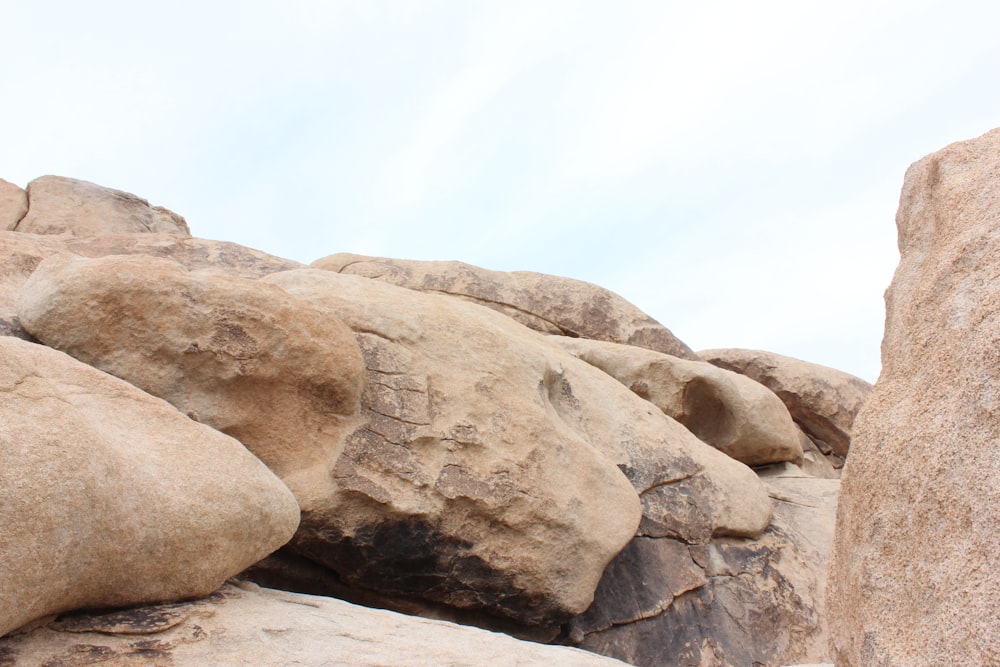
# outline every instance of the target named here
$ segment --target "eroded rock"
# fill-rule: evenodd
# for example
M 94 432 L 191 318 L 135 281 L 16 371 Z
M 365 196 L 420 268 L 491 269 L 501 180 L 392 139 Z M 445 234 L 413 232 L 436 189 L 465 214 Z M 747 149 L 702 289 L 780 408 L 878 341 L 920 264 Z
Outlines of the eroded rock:
M 184 417 L 176 409 L 127 383 L 85 365 L 58 351 L 10 337 L 0 337 L 0 549 L 4 564 L 0 571 L 0 636 L 45 615 L 77 608 L 123 606 L 209 594 L 228 578 L 285 543 L 295 531 L 299 516 L 298 506 L 289 490 L 237 441 Z
M 688 359 L 699 358 L 665 327 L 610 290 L 579 280 L 531 272 L 497 272 L 459 262 L 438 262 L 379 258 L 342 253 L 323 258 L 311 264 L 316 268 L 367 277 L 415 290 L 443 293 L 467 299 L 500 312 L 539 332 L 628 344 Z
M 551 339 L 573 355 L 604 371 L 684 425 L 701 440 L 749 466 L 801 459 L 803 454 L 798 431 L 784 404 L 767 388 L 744 376 L 718 368 L 706 362 L 688 360 L 636 347 L 598 341 L 559 337 Z
M 998 343 L 1000 326 L 1000 129 L 976 139 L 954 144 L 915 163 L 907 172 L 896 219 L 901 259 L 886 295 L 886 325 L 882 348 L 883 371 L 855 423 L 853 445 L 844 471 L 842 496 L 830 573 L 830 618 L 836 664 L 845 667 L 868 665 L 1000 665 L 1000 571 L 997 566 L 1000 508 L 1000 424 Z
M 16 185 L 0 179 L 0 231 L 13 231 L 27 212 L 28 204 L 26 191 Z

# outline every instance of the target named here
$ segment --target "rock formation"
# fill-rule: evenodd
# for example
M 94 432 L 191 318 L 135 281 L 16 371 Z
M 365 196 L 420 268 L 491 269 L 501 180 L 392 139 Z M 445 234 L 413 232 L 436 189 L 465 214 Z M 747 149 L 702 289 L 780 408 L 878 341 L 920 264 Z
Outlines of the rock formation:
M 836 663 L 840 667 L 865 666 L 1000 665 L 1000 570 L 996 567 L 1000 545 L 1000 424 L 998 343 L 1000 327 L 1000 129 L 976 139 L 952 145 L 915 163 L 906 173 L 897 220 L 901 259 L 886 297 L 887 315 L 882 351 L 883 371 L 854 426 L 855 436 L 845 470 L 830 577 L 830 619 Z
M 175 601 L 209 593 L 238 570 L 262 583 L 481 626 L 541 641 L 575 645 L 640 665 L 776 665 L 827 659 L 823 586 L 839 482 L 836 473 L 772 391 L 750 378 L 704 363 L 666 329 L 617 295 L 594 285 L 542 274 L 493 272 L 463 264 L 330 256 L 311 268 L 233 244 L 191 238 L 183 219 L 137 197 L 73 179 L 42 177 L 25 190 L 0 182 L 0 243 L 0 355 L 11 349 L 0 433 L 0 455 L 13 457 L 1 474 L 0 518 L 22 532 L 1 534 L 0 633 L 23 630 L 0 641 L 0 664 L 166 661 L 225 664 L 220 655 L 264 665 L 317 659 L 320 651 L 355 651 L 345 664 L 436 664 L 473 660 L 531 664 L 591 664 L 578 652 L 534 646 L 375 612 L 400 637 L 468 637 L 477 654 L 436 652 L 416 638 L 412 663 L 399 655 L 390 635 L 373 647 L 367 620 L 351 627 L 336 602 L 232 587 L 205 600 L 111 616 L 75 615 L 22 627 L 41 616 L 86 607 Z M 852 409 L 848 395 L 831 392 L 815 410 L 825 415 Z M 136 618 L 151 622 L 154 635 L 113 640 L 106 633 L 137 632 Z M 22 526 L 39 519 L 51 528 L 28 534 Z M 313 637 L 333 623 L 340 637 Z M 39 502 L 50 491 L 70 502 Z M 44 568 L 53 581 L 36 583 Z
M 703 359 L 719 367 L 745 375 L 769 388 L 782 399 L 794 419 L 824 453 L 831 453 L 842 459 L 846 457 L 851 439 L 852 425 L 871 388 L 870 384 L 852 375 L 830 368 L 765 351 L 734 349 L 716 349 L 698 352 Z
M 109 607 L 194 597 L 211 593 L 227 579 L 285 543 L 295 531 L 300 513 L 293 497 L 280 481 L 237 441 L 189 419 L 164 402 L 54 350 L 11 337 L 0 337 L 0 542 L 0 636 L 44 615 L 85 607 Z

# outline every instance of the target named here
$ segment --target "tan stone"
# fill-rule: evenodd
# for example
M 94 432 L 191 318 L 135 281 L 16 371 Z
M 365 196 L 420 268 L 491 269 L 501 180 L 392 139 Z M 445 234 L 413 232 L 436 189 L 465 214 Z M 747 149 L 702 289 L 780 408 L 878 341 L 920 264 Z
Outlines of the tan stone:
M 511 272 L 492 271 L 459 262 L 436 262 L 379 258 L 342 253 L 316 260 L 312 266 L 326 270 L 369 277 L 411 289 L 449 294 L 469 300 L 503 313 L 540 332 L 601 340 L 637 346 L 689 359 L 699 358 L 666 328 L 620 296 L 602 287 L 573 279 L 525 271 Z
M 555 336 L 552 340 L 575 356 L 607 373 L 681 423 L 700 439 L 749 466 L 801 459 L 803 454 L 797 429 L 786 407 L 772 391 L 745 376 L 718 368 L 706 362 L 688 360 L 632 346 L 582 339 Z
M 162 233 L 191 236 L 185 219 L 165 208 L 150 206 L 149 202 L 132 194 L 104 187 L 81 180 L 57 176 L 43 176 L 28 183 L 27 192 L 29 205 L 27 214 L 16 227 L 17 231 L 36 234 L 67 234 L 81 236 L 145 232 Z
M 712 534 L 759 535 L 770 519 L 769 499 L 752 471 L 697 440 L 691 433 L 605 374 L 576 359 L 540 335 L 493 311 L 445 295 L 423 294 L 362 277 L 315 269 L 276 273 L 263 279 L 341 317 L 357 334 L 369 370 L 364 400 L 367 423 L 351 436 L 328 484 L 302 496 L 304 526 L 292 546 L 297 552 L 336 571 L 344 583 L 390 595 L 417 596 L 468 609 L 486 609 L 529 624 L 555 623 L 586 608 L 606 564 L 634 535 L 639 518 L 638 491 L 649 510 L 649 530 L 693 540 L 709 539 Z
M 287 542 L 297 526 L 299 510 L 290 491 L 237 441 L 184 417 L 176 409 L 128 384 L 51 349 L 9 337 L 0 337 L 0 554 L 0 636 L 44 615 L 82 607 L 120 606 L 206 595 L 234 574 Z
M 901 259 L 886 295 L 887 318 L 882 348 L 883 371 L 855 424 L 853 445 L 843 474 L 843 489 L 830 574 L 829 604 L 835 663 L 841 667 L 876 665 L 936 665 L 1000 665 L 1000 570 L 997 566 L 1000 549 L 1000 419 L 998 344 L 1000 324 L 1000 129 L 976 139 L 951 145 L 915 163 L 906 173 L 897 218 Z
M 276 287 L 215 272 L 187 272 L 174 261 L 142 256 L 113 256 L 94 260 L 59 256 L 43 261 L 22 288 L 17 308 L 22 325 L 39 340 L 169 401 L 190 417 L 237 438 L 281 477 L 315 474 L 325 476 L 359 417 L 364 365 L 352 332 L 334 316 L 316 309 Z
M 64 252 L 64 244 L 60 238 L 33 235 L 7 231 L 0 231 L 0 336 L 13 336 L 29 340 L 33 339 L 22 326 L 16 312 L 16 302 L 22 286 L 41 261 L 47 257 Z
M 27 194 L 23 189 L 0 178 L 0 232 L 14 230 L 25 215 L 28 208 Z
M 11 667 L 42 665 L 172 665 L 178 667 L 229 666 L 284 667 L 291 665 L 325 667 L 480 667 L 484 665 L 516 665 L 523 667 L 621 667 L 625 663 L 570 647 L 545 646 L 474 628 L 352 605 L 336 599 L 276 591 L 238 582 L 224 586 L 217 594 L 196 601 L 113 612 L 79 614 L 63 618 L 27 633 L 0 640 L 0 654 Z
M 780 397 L 797 423 L 822 447 L 842 458 L 846 456 L 850 445 L 853 422 L 871 389 L 871 384 L 850 374 L 820 365 L 765 351 L 737 349 L 717 349 L 698 352 L 704 360 L 722 368 L 743 374 L 771 389 Z

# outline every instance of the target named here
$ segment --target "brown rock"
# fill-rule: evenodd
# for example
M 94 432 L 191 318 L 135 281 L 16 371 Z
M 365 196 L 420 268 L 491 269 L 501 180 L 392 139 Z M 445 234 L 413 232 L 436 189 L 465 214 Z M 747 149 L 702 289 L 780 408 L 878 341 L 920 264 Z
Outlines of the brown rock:
M 67 234 L 81 236 L 145 232 L 162 233 L 191 236 L 185 219 L 163 207 L 151 207 L 149 202 L 132 194 L 99 186 L 85 181 L 57 176 L 42 176 L 28 184 L 28 212 L 16 227 L 16 231 L 37 234 Z
M 411 289 L 448 294 L 466 299 L 499 311 L 540 332 L 601 340 L 632 345 L 694 360 L 699 358 L 666 328 L 615 293 L 598 286 L 578 280 L 530 272 L 504 272 L 492 271 L 459 262 L 435 262 L 378 258 L 342 253 L 317 260 L 312 267 L 373 278 Z
M 214 272 L 188 272 L 173 261 L 142 256 L 114 256 L 100 259 L 54 257 L 41 263 L 21 290 L 17 311 L 24 327 L 43 342 L 169 401 L 189 416 L 240 440 L 295 490 L 293 476 L 325 476 L 359 417 L 364 364 L 352 333 L 342 322 L 273 286 Z
M 28 208 L 27 194 L 23 189 L 0 178 L 0 232 L 14 230 L 25 215 Z
M 22 326 L 16 312 L 16 302 L 22 286 L 41 261 L 45 258 L 65 251 L 62 239 L 0 230 L 0 336 L 13 336 L 28 340 L 34 340 Z
M 751 470 L 698 441 L 689 432 L 605 374 L 571 356 L 536 333 L 497 313 L 445 295 L 423 294 L 362 277 L 315 269 L 273 274 L 264 279 L 341 317 L 356 332 L 369 370 L 364 399 L 366 424 L 351 436 L 328 484 L 301 496 L 304 524 L 292 546 L 296 552 L 335 570 L 346 584 L 390 596 L 419 597 L 465 609 L 485 609 L 527 624 L 554 624 L 586 609 L 606 563 L 634 536 L 640 510 L 636 492 L 658 498 L 655 529 L 669 535 L 760 534 L 770 519 L 769 500 Z M 695 523 L 684 524 L 696 505 Z
M 139 608 L 115 612 L 75 614 L 25 634 L 0 639 L 0 664 L 15 666 L 104 664 L 111 665 L 173 665 L 177 667 L 233 666 L 285 667 L 289 665 L 359 667 L 478 667 L 484 665 L 516 665 L 524 667 L 615 667 L 624 663 L 573 648 L 540 645 L 469 627 L 355 606 L 340 600 L 261 589 L 250 584 L 228 585 L 208 598 L 175 605 Z
M 915 163 L 906 173 L 897 219 L 901 260 L 886 295 L 887 318 L 882 350 L 883 371 L 857 419 L 851 453 L 844 471 L 842 496 L 830 574 L 830 618 L 836 664 L 845 667 L 860 665 L 1000 665 L 1000 569 L 996 568 L 1000 551 L 1000 422 L 998 345 L 1000 322 L 1000 129 L 976 139 L 954 144 Z
M 697 665 L 707 667 L 727 667 L 733 665 L 782 665 L 801 660 L 824 660 L 828 653 L 823 591 L 840 481 L 785 475 L 766 478 L 769 493 L 775 501 L 774 521 L 764 534 L 754 539 L 716 538 L 703 545 L 686 545 L 668 538 L 638 537 L 610 564 L 601 581 L 591 609 L 570 623 L 570 635 L 581 647 L 643 667 L 666 665 Z
M 591 340 L 556 337 L 554 341 L 575 356 L 607 373 L 684 425 L 703 441 L 747 465 L 757 465 L 800 459 L 803 454 L 798 431 L 787 409 L 772 391 L 745 376 L 718 368 L 706 362 L 688 360 L 636 347 Z
M 853 422 L 872 386 L 861 379 L 838 370 L 769 352 L 738 349 L 717 349 L 698 352 L 704 360 L 722 368 L 743 374 L 771 389 L 782 399 L 794 419 L 808 435 L 839 457 L 846 457 L 850 445 Z
M 237 441 L 191 421 L 164 402 L 54 350 L 10 337 L 0 337 L 0 551 L 0 636 L 39 617 L 81 607 L 121 606 L 206 595 L 229 577 L 276 549 L 292 536 L 298 521 L 298 508 L 290 491 Z

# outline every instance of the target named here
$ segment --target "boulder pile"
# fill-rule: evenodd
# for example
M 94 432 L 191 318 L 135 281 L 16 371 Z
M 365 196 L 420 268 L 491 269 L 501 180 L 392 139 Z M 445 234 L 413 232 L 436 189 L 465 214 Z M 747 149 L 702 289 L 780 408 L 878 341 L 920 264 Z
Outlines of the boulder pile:
M 535 273 L 489 271 L 464 264 L 333 255 L 306 266 L 229 243 L 192 238 L 184 218 L 132 195 L 71 179 L 47 175 L 23 189 L 0 180 L 0 556 L 0 664 L 82 664 L 147 657 L 179 664 L 616 664 L 613 658 L 637 665 L 780 665 L 828 660 L 825 584 L 843 461 L 867 383 L 829 369 L 755 351 L 721 350 L 698 354 L 622 297 L 589 283 Z

